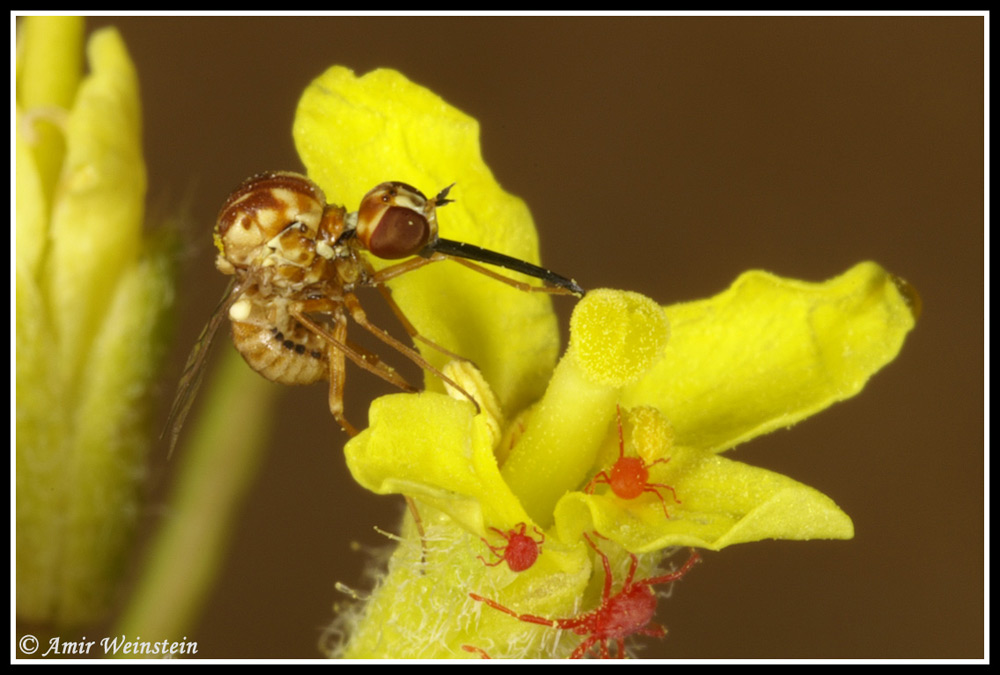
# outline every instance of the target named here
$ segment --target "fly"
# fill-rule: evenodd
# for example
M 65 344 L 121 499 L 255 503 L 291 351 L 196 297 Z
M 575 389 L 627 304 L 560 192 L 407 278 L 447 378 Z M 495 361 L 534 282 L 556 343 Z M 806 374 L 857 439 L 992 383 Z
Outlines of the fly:
M 361 287 L 376 287 L 411 338 L 453 358 L 461 358 L 420 335 L 393 299 L 385 282 L 432 263 L 448 259 L 521 290 L 581 296 L 585 293 L 576 282 L 533 264 L 497 252 L 438 236 L 437 208 L 447 204 L 450 185 L 431 200 L 411 185 L 399 182 L 382 183 L 366 194 L 357 212 L 347 213 L 344 207 L 328 204 L 322 190 L 305 176 L 291 172 L 266 172 L 249 178 L 229 195 L 220 212 L 214 230 L 217 269 L 234 278 L 190 354 L 170 414 L 170 448 L 175 444 L 202 377 L 208 349 L 221 324 L 229 318 L 234 346 L 253 369 L 271 381 L 286 384 L 305 384 L 329 380 L 329 411 L 347 434 L 356 435 L 357 429 L 345 418 L 343 400 L 347 359 L 406 392 L 417 391 L 399 373 L 347 336 L 348 318 L 423 369 L 429 370 L 472 400 L 471 396 L 416 351 L 369 322 L 354 291 Z M 536 287 L 505 276 L 478 263 L 500 267 L 540 279 L 544 285 Z M 365 251 L 383 260 L 401 260 L 378 271 L 361 254 Z

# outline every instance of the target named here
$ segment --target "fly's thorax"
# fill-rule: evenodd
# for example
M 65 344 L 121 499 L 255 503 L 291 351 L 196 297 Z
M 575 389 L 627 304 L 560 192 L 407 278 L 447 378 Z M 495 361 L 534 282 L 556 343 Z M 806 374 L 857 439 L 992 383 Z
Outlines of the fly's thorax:
M 320 189 L 305 177 L 291 172 L 268 172 L 250 178 L 232 193 L 220 211 L 215 228 L 214 239 L 220 254 L 215 265 L 225 273 L 257 266 L 287 266 L 304 268 L 310 266 L 315 255 L 316 240 L 325 211 L 325 197 Z

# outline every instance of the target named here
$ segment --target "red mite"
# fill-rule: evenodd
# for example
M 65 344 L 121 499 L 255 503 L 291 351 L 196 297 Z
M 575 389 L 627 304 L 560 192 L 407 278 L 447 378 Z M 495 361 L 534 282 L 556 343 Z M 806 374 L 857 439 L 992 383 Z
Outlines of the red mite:
M 477 557 L 488 566 L 496 566 L 505 561 L 512 572 L 519 572 L 529 569 L 535 562 L 540 552 L 540 548 L 545 538 L 544 534 L 536 527 L 532 528 L 542 539 L 536 540 L 526 533 L 526 523 L 521 522 L 518 530 L 512 529 L 505 533 L 496 528 L 489 528 L 505 539 L 507 546 L 493 546 L 485 538 L 481 539 L 498 559 L 490 564 L 481 556 Z
M 676 581 L 685 575 L 701 558 L 693 549 L 690 557 L 679 570 L 665 575 L 634 581 L 638 560 L 634 554 L 630 554 L 631 559 L 628 572 L 621 587 L 616 593 L 612 593 L 612 574 L 609 560 L 588 535 L 584 535 L 588 543 L 601 557 L 604 570 L 604 584 L 601 604 L 596 608 L 572 618 L 550 619 L 529 614 L 520 614 L 496 602 L 473 593 L 468 594 L 473 600 L 484 603 L 521 621 L 571 631 L 586 638 L 571 654 L 572 659 L 582 658 L 595 644 L 600 643 L 601 658 L 610 658 L 608 642 L 613 641 L 617 644 L 616 656 L 621 659 L 625 657 L 624 639 L 632 635 L 640 634 L 662 637 L 667 633 L 665 628 L 652 622 L 657 606 L 657 597 L 652 586 Z M 488 658 L 488 654 L 482 649 L 469 645 L 462 645 L 463 650 Z
M 615 495 L 622 499 L 629 500 L 634 499 L 645 493 L 654 493 L 661 502 L 665 515 L 669 518 L 664 498 L 656 488 L 662 488 L 670 490 L 676 503 L 681 503 L 676 494 L 673 487 L 665 484 L 649 482 L 649 468 L 656 464 L 669 462 L 669 458 L 662 458 L 648 464 L 640 457 L 625 457 L 620 405 L 617 409 L 617 424 L 619 440 L 619 457 L 609 471 L 602 471 L 595 476 L 585 488 L 585 492 L 592 494 L 597 484 L 602 483 L 608 484 Z
M 221 209 L 214 231 L 218 270 L 234 279 L 195 346 L 181 380 L 168 423 L 172 449 L 199 384 L 209 345 L 225 318 L 231 322 L 233 342 L 248 364 L 267 379 L 284 384 L 304 384 L 329 380 L 329 410 L 343 429 L 353 436 L 357 431 L 342 414 L 347 359 L 405 391 L 416 389 L 375 354 L 351 341 L 346 334 L 349 320 L 418 365 L 463 390 L 414 350 L 370 323 L 354 291 L 363 287 L 376 287 L 411 337 L 453 358 L 461 358 L 420 336 L 395 302 L 385 284 L 390 280 L 436 261 L 451 260 L 522 290 L 582 296 L 584 291 L 572 280 L 516 258 L 438 236 L 437 208 L 448 203 L 448 187 L 430 200 L 414 187 L 400 182 L 381 183 L 364 196 L 357 212 L 349 213 L 342 207 L 328 204 L 321 189 L 304 175 L 288 172 L 266 172 L 248 179 L 230 195 Z M 519 272 L 543 280 L 544 286 L 534 286 L 508 278 L 471 260 Z M 362 252 L 387 260 L 402 260 L 376 272 Z

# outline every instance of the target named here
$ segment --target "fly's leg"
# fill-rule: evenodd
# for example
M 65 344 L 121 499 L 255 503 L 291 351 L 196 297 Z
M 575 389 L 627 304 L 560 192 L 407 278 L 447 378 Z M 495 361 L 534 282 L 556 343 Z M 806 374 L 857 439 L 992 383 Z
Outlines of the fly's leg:
M 426 536 L 422 521 L 417 506 L 415 499 L 407 495 L 404 495 L 408 509 L 413 519 L 419 535 L 421 543 L 421 574 L 425 573 L 423 568 L 426 561 L 426 552 L 427 548 L 426 541 Z
M 335 322 L 332 334 L 323 326 L 309 318 L 304 312 L 309 311 L 323 311 L 330 302 L 323 299 L 304 302 L 302 307 L 291 310 L 292 316 L 310 330 L 325 339 L 329 344 L 328 354 L 330 387 L 329 394 L 329 406 L 331 413 L 341 427 L 353 438 L 359 432 L 346 418 L 343 413 L 343 396 L 346 378 L 345 358 L 350 358 L 354 363 L 406 391 L 415 391 L 413 387 L 393 369 L 380 361 L 377 356 L 347 340 L 347 323 L 343 320 Z M 405 496 L 408 508 L 413 518 L 421 540 L 422 560 L 425 558 L 426 538 L 422 522 L 414 500 L 410 496 Z
M 339 338 L 325 327 L 307 316 L 305 312 L 314 311 L 326 311 L 317 304 L 327 302 L 319 298 L 319 300 L 302 302 L 301 307 L 293 308 L 290 312 L 291 316 L 308 329 L 322 338 L 358 366 L 380 377 L 391 384 L 407 392 L 413 392 L 417 390 L 391 367 L 381 362 L 378 358 L 370 352 L 350 343 L 346 338 L 346 322 L 337 321 L 335 331 L 345 337 Z
M 407 318 L 392 296 L 391 289 L 387 286 L 381 284 L 376 287 L 412 340 L 420 342 L 432 348 L 451 359 L 461 361 L 469 361 L 468 359 L 449 350 L 429 339 L 422 336 Z
M 477 414 L 481 411 L 478 404 L 468 392 L 451 378 L 446 375 L 424 358 L 420 353 L 391 336 L 384 330 L 375 326 L 368 321 L 367 317 L 356 296 L 350 292 L 344 295 L 344 303 L 355 322 L 376 337 L 401 353 L 421 368 L 428 370 L 453 387 L 474 404 Z
M 441 253 L 435 253 L 427 257 L 417 257 L 379 270 L 373 277 L 374 282 L 380 284 L 396 277 L 434 262 L 445 260 L 451 260 L 470 269 L 525 292 L 537 292 L 560 295 L 574 295 L 573 291 L 563 287 L 552 285 L 534 286 L 493 271 L 469 260 L 452 255 L 448 255 Z
M 329 367 L 329 406 L 331 413 L 341 427 L 352 437 L 356 436 L 359 431 L 348 422 L 343 413 L 344 406 L 343 397 L 346 379 L 346 372 L 345 351 L 331 345 L 327 351 Z M 334 329 L 334 336 L 342 341 L 346 338 L 346 323 L 338 322 Z
M 431 263 L 446 259 L 443 255 L 433 255 L 428 257 L 423 257 L 417 256 L 392 265 L 387 266 L 375 272 L 369 264 L 368 269 L 369 275 L 372 283 L 380 285 L 390 280 L 414 270 L 418 269 Z
M 416 257 L 382 269 L 377 272 L 366 262 L 368 276 L 385 300 L 412 340 L 419 341 L 443 354 L 453 360 L 467 361 L 469 360 L 422 336 L 412 324 L 392 297 L 391 289 L 385 285 L 387 281 L 431 263 L 446 259 L 443 255 L 436 255 L 428 258 Z
M 557 286 L 547 286 L 549 285 L 536 286 L 516 280 L 493 271 L 487 268 L 465 259 L 454 257 L 448 257 L 448 259 L 503 283 L 525 292 L 537 292 L 558 295 L 575 295 L 569 289 Z

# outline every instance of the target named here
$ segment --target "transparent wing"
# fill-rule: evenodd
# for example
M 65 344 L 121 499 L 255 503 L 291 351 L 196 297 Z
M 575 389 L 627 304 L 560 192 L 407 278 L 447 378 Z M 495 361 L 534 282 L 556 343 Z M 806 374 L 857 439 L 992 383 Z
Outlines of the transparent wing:
M 182 428 L 202 381 L 211 344 L 220 326 L 228 319 L 229 308 L 239 293 L 234 279 L 232 279 L 208 322 L 199 336 L 188 358 L 176 392 L 166 424 L 160 437 L 161 439 L 169 433 L 169 443 L 168 458 L 172 454 Z

